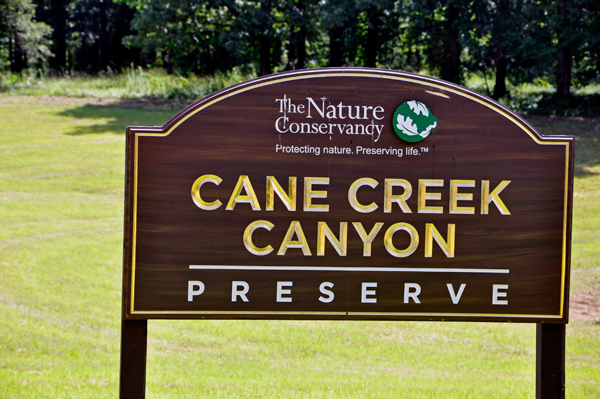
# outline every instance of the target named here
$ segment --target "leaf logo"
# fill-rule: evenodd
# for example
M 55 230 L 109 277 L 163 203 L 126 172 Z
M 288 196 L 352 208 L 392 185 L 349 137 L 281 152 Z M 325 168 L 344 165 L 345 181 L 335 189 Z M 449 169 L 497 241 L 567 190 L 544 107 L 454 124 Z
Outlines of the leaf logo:
M 393 124 L 394 130 L 399 137 L 405 141 L 412 143 L 420 142 L 429 136 L 432 130 L 437 127 L 437 119 L 425 104 L 415 100 L 405 102 L 398 107 L 393 116 Z

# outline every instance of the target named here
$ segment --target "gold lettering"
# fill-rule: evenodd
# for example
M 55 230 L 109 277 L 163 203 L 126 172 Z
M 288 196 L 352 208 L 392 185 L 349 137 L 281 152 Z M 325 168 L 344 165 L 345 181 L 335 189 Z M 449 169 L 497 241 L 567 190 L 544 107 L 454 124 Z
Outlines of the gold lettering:
M 305 177 L 304 180 L 304 208 L 303 208 L 305 212 L 329 212 L 329 204 L 312 204 L 312 198 L 327 198 L 327 191 L 312 191 L 312 185 L 314 184 L 329 185 L 329 177 Z
M 364 244 L 363 247 L 363 256 L 367 257 L 371 256 L 371 249 L 372 243 L 378 233 L 384 224 L 385 223 L 379 222 L 375 224 L 371 231 L 367 234 L 361 222 L 353 222 L 353 225 Z
M 266 220 L 257 220 L 257 221 L 250 223 L 247 227 L 244 232 L 243 239 L 244 244 L 247 250 L 251 253 L 258 256 L 262 256 L 267 255 L 273 251 L 273 248 L 270 244 L 263 248 L 260 248 L 253 244 L 252 235 L 255 230 L 259 228 L 263 228 L 271 231 L 274 226 L 274 224 Z
M 435 240 L 448 258 L 454 258 L 455 246 L 455 224 L 448 224 L 447 239 L 448 240 L 444 240 L 439 232 L 435 226 L 431 223 L 426 223 L 425 234 L 425 257 L 432 257 L 433 247 L 433 238 Z
M 241 175 L 233 191 L 227 206 L 225 210 L 233 210 L 237 203 L 249 203 L 254 211 L 260 211 L 261 209 L 259 203 L 248 176 L 244 175 Z M 242 188 L 244 189 L 247 195 L 241 195 Z
M 267 176 L 266 195 L 266 211 L 274 211 L 274 194 L 276 193 L 289 211 L 296 211 L 296 191 L 297 181 L 296 177 L 289 177 L 289 181 L 288 185 L 289 189 L 289 195 L 285 192 L 274 176 Z
M 416 250 L 418 246 L 419 240 L 418 232 L 416 230 L 413 226 L 407 223 L 397 223 L 389 227 L 385 234 L 384 239 L 384 245 L 387 251 L 393 256 L 402 258 L 407 257 L 413 254 Z M 406 249 L 402 250 L 398 250 L 393 244 L 393 235 L 398 231 L 406 231 L 409 235 L 411 241 L 409 245 Z
M 451 180 L 450 183 L 449 208 L 449 214 L 475 214 L 475 207 L 461 207 L 457 206 L 458 201 L 472 201 L 473 197 L 472 193 L 458 193 L 458 187 L 475 187 L 475 180 Z
M 489 180 L 482 180 L 481 197 L 481 214 L 486 216 L 489 212 L 489 204 L 493 201 L 502 215 L 511 215 L 511 214 L 499 196 L 499 194 L 512 182 L 508 180 L 503 180 L 490 194 L 490 185 Z
M 349 189 L 348 194 L 348 200 L 353 209 L 361 213 L 369 213 L 374 211 L 379 207 L 374 203 L 367 205 L 363 205 L 359 203 L 356 197 L 358 189 L 363 186 L 368 186 L 372 188 L 377 187 L 378 183 L 377 181 L 371 178 L 366 177 L 364 178 L 360 178 L 353 182 Z
M 203 184 L 208 182 L 216 184 L 218 186 L 223 180 L 218 176 L 209 174 L 199 177 L 193 184 L 191 190 L 191 194 L 193 202 L 200 208 L 204 210 L 214 210 L 218 208 L 223 204 L 218 199 L 214 201 L 209 203 L 203 200 L 200 195 L 200 189 Z
M 412 194 L 412 186 L 407 180 L 401 179 L 385 179 L 384 194 L 384 213 L 392 213 L 392 204 L 397 203 L 400 207 L 403 213 L 412 213 L 406 202 Z M 393 187 L 397 186 L 402 187 L 404 190 L 403 194 L 399 195 L 392 195 Z
M 325 256 L 325 236 L 329 241 L 333 247 L 340 256 L 346 256 L 347 252 L 347 222 L 340 222 L 340 230 L 339 239 L 336 238 L 334 234 L 329 227 L 326 222 L 319 221 L 318 226 L 317 245 L 318 251 L 317 256 Z
M 435 193 L 427 192 L 426 189 L 428 187 L 443 187 L 444 183 L 443 179 L 420 179 L 418 189 L 418 213 L 437 214 L 443 214 L 443 206 L 426 206 L 426 200 L 441 200 L 441 193 Z
M 288 248 L 298 248 L 302 249 L 304 256 L 312 256 L 305 236 L 299 221 L 292 221 L 284 238 L 278 252 L 278 255 L 285 255 Z M 295 241 L 291 241 L 295 233 L 299 239 Z

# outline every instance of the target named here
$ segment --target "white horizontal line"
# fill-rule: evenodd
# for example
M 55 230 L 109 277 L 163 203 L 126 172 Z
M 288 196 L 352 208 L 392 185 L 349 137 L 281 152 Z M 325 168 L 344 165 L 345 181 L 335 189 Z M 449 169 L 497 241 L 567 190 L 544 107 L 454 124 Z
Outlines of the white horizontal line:
M 308 266 L 249 266 L 227 265 L 189 265 L 189 269 L 204 270 L 251 270 L 274 271 L 333 271 L 356 272 L 413 272 L 436 273 L 471 273 L 494 274 L 508 274 L 510 269 L 473 269 L 451 268 L 398 268 L 376 267 L 330 267 Z
M 523 318 L 547 318 L 554 319 L 563 318 L 559 315 L 545 314 L 539 315 L 533 314 L 497 314 L 475 313 L 435 313 L 437 312 L 425 313 L 393 312 L 333 312 L 301 311 L 196 311 L 174 310 L 176 311 L 152 310 L 148 311 L 133 311 L 132 314 L 148 314 L 153 315 L 157 314 L 186 315 L 188 314 L 195 315 L 284 315 L 303 316 L 301 315 L 314 316 L 369 316 L 400 317 L 404 316 L 411 317 L 481 317 L 502 318 L 506 317 Z

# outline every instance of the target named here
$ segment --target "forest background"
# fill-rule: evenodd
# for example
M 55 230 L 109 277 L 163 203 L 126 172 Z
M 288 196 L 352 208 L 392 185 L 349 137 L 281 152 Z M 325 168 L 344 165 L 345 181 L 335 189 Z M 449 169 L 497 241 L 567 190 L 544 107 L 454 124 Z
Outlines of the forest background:
M 218 0 L 196 1 L 172 0 L 0 0 L 0 91 L 18 94 L 33 90 L 51 77 L 71 78 L 84 76 L 112 77 L 129 74 L 129 79 L 150 75 L 182 78 L 171 89 L 129 94 L 138 97 L 196 98 L 224 85 L 279 71 L 317 67 L 356 66 L 385 68 L 421 73 L 470 87 L 494 98 L 521 112 L 591 116 L 600 114 L 600 2 L 593 0 L 341 0 Z M 203 90 L 189 88 L 203 84 L 205 76 L 227 77 Z
M 214 91 L 257 76 L 285 70 L 345 65 L 398 69 L 446 79 L 490 95 L 519 112 L 544 135 L 575 135 L 575 168 L 570 313 L 566 350 L 566 396 L 571 399 L 600 397 L 600 60 L 600 3 L 596 0 L 439 0 L 335 0 L 194 1 L 172 0 L 0 0 L 0 299 L 0 398 L 84 398 L 115 397 L 119 386 L 125 137 L 125 125 L 161 126 L 186 105 Z M 486 323 L 150 320 L 148 340 L 147 397 L 285 398 L 402 398 L 530 398 L 535 395 L 536 329 L 534 324 Z

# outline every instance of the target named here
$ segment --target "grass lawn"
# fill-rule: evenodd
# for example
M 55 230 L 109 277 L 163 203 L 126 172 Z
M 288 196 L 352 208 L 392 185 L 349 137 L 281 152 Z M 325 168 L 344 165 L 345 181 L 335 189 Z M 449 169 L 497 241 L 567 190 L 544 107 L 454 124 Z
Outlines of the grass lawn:
M 123 198 L 126 125 L 161 125 L 183 107 L 127 102 L 35 97 L 0 97 L 0 326 L 0 398 L 112 398 L 118 395 L 123 228 Z M 535 325 L 479 323 L 262 321 L 149 321 L 147 397 L 278 398 L 532 398 L 535 390 Z M 575 134 L 577 150 L 572 264 L 571 321 L 567 328 L 566 394 L 568 398 L 600 398 L 600 119 L 533 117 L 528 119 L 545 134 Z

